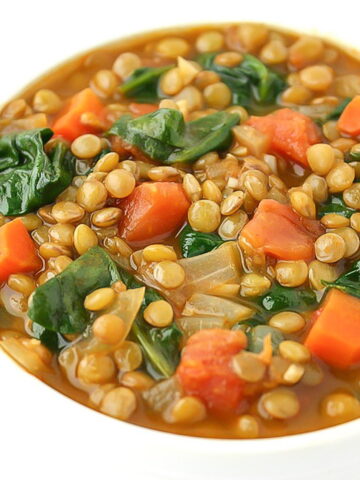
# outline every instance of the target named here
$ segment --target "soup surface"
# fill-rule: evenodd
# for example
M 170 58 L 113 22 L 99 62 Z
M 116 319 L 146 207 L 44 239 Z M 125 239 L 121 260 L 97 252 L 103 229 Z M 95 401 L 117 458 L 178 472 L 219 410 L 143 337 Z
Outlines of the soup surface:
M 360 64 L 355 58 L 318 38 L 285 33 L 254 24 L 236 24 L 158 32 L 96 49 L 63 65 L 39 80 L 3 108 L 0 119 L 0 336 L 1 347 L 27 370 L 67 396 L 107 415 L 151 428 L 188 435 L 224 438 L 250 438 L 278 436 L 316 430 L 360 417 L 360 182 Z

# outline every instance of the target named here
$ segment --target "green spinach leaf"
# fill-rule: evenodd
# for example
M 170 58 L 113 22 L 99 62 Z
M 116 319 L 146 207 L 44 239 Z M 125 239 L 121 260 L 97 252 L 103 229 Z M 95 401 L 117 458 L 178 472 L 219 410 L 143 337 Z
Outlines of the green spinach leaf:
M 207 152 L 226 148 L 231 141 L 231 128 L 239 122 L 239 115 L 225 112 L 217 112 L 194 121 L 185 123 L 182 115 L 179 111 L 171 109 L 160 109 L 149 114 L 133 119 L 127 115 L 122 116 L 118 121 L 114 123 L 108 132 L 109 135 L 117 135 L 127 142 L 137 147 L 152 159 L 168 164 L 179 162 L 189 162 L 194 161 Z
M 101 247 L 94 247 L 73 262 L 61 273 L 36 289 L 32 298 L 28 313 L 31 320 L 51 331 L 63 334 L 79 333 L 84 331 L 90 320 L 89 312 L 83 306 L 84 299 L 89 293 L 99 288 L 106 287 L 120 279 L 117 265 Z
M 349 270 L 341 275 L 338 279 L 333 282 L 323 282 L 327 287 L 331 287 L 339 289 L 349 294 L 360 298 L 360 259 L 353 264 Z
M 34 322 L 32 325 L 32 331 L 34 338 L 40 340 L 42 344 L 46 346 L 49 350 L 54 352 L 58 352 L 70 343 L 60 334 L 56 332 L 49 330 Z
M 223 243 L 224 243 L 220 236 L 214 233 L 207 233 L 199 232 L 194 230 L 187 224 L 180 233 L 179 238 L 179 242 L 182 254 L 183 257 L 187 258 L 203 254 L 213 250 Z
M 353 99 L 350 97 L 346 97 L 341 103 L 336 106 L 332 112 L 328 115 L 326 117 L 324 120 L 326 122 L 330 120 L 336 120 L 339 118 L 346 107 L 350 102 Z
M 331 195 L 328 200 L 319 207 L 318 214 L 320 218 L 327 214 L 331 213 L 335 213 L 343 216 L 347 218 L 350 218 L 352 214 L 357 211 L 347 206 L 343 201 L 342 196 L 336 195 Z
M 280 75 L 266 67 L 262 62 L 252 55 L 246 54 L 243 61 L 240 65 L 233 67 L 226 67 L 215 63 L 215 58 L 218 53 L 206 53 L 199 56 L 197 60 L 206 70 L 211 70 L 217 73 L 225 84 L 231 89 L 233 96 L 232 103 L 236 105 L 241 105 L 247 107 L 251 107 L 255 105 L 263 105 L 276 104 L 279 93 L 285 89 L 286 83 Z
M 127 97 L 131 98 L 140 103 L 154 103 L 160 99 L 161 97 L 158 86 L 159 79 L 161 75 L 173 67 L 175 65 L 166 65 L 168 66 L 156 67 L 143 67 L 135 70 L 133 74 L 119 87 L 119 91 Z
M 152 302 L 164 299 L 154 288 L 146 287 L 144 299 L 142 307 L 132 327 L 132 335 L 134 340 L 140 344 L 143 350 L 146 369 L 151 376 L 157 379 L 171 376 L 174 372 L 179 362 L 180 356 L 180 343 L 182 336 L 181 332 L 174 322 L 167 327 L 161 328 L 151 326 L 144 320 L 143 313 L 146 307 Z M 128 288 L 138 288 L 144 286 L 133 276 L 125 270 L 119 269 L 120 278 Z
M 53 135 L 52 129 L 42 128 L 3 136 L 0 140 L 0 212 L 4 215 L 21 215 L 35 210 L 45 204 L 51 203 L 71 182 L 74 174 L 74 166 L 75 160 L 65 144 L 59 143 L 47 154 L 44 149 L 44 145 Z
M 310 310 L 317 305 L 317 297 L 313 290 L 306 288 L 289 288 L 278 285 L 274 285 L 269 291 L 262 296 L 258 298 L 256 303 L 262 307 L 267 312 L 272 314 L 283 311 L 288 310 L 303 312 L 303 311 Z

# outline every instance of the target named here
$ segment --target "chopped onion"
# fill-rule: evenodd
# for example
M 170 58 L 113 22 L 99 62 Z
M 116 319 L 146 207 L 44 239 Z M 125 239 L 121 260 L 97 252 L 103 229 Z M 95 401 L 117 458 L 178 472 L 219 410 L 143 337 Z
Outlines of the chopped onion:
M 195 293 L 186 303 L 182 313 L 185 316 L 203 315 L 208 316 L 220 317 L 222 318 L 231 325 L 249 318 L 254 314 L 254 310 L 240 303 L 227 299 L 210 295 L 198 293 Z
M 49 368 L 45 364 L 37 353 L 29 349 L 22 343 L 20 338 L 8 337 L 3 339 L 0 343 L 1 347 L 16 361 L 23 367 L 31 373 L 39 377 L 41 377 L 43 373 L 49 372 Z
M 180 398 L 181 395 L 180 386 L 175 376 L 155 384 L 153 387 L 143 393 L 142 395 L 145 401 L 149 406 L 153 410 L 159 413 L 163 413 L 165 411 L 170 408 L 173 403 Z
M 106 314 L 113 314 L 119 316 L 124 322 L 126 328 L 124 329 L 123 336 L 119 342 L 111 345 L 101 342 L 97 337 L 93 336 L 91 331 L 89 336 L 80 340 L 76 344 L 76 348 L 80 355 L 99 352 L 104 353 L 110 353 L 118 348 L 123 342 L 128 335 L 135 319 L 141 307 L 145 293 L 145 287 L 135 289 L 131 289 L 118 293 L 114 302 L 105 310 L 99 311 L 99 316 Z
M 185 316 L 178 319 L 177 322 L 187 338 L 200 330 L 214 328 L 225 328 L 225 320 L 220 317 L 201 317 Z
M 224 284 L 239 284 L 242 270 L 239 252 L 237 245 L 233 242 L 227 242 L 217 249 L 207 253 L 189 258 L 179 260 L 179 263 L 185 270 L 185 281 L 179 288 L 171 290 L 160 289 L 153 276 L 153 265 L 149 264 L 141 266 L 138 271 L 142 276 L 146 283 L 160 290 L 178 310 L 182 309 L 188 298 L 196 292 L 202 292 L 206 293 L 218 286 Z
M 334 110 L 334 106 L 333 105 L 325 104 L 320 104 L 316 105 L 292 105 L 292 109 L 310 117 L 314 119 L 321 119 L 326 116 L 330 114 Z

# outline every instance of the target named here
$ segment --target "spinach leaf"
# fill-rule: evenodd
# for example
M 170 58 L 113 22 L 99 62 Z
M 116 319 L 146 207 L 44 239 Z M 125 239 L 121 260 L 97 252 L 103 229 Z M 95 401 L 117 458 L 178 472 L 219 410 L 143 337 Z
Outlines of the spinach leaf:
M 180 359 L 180 351 L 179 346 L 182 334 L 178 327 L 174 323 L 167 327 L 162 328 L 152 327 L 145 322 L 142 317 L 137 319 L 133 325 L 132 330 L 134 337 L 140 344 L 144 352 L 146 368 L 148 372 L 153 378 L 157 379 L 171 376 L 175 371 Z
M 144 299 L 142 307 L 132 327 L 132 333 L 133 339 L 139 343 L 143 349 L 146 368 L 148 372 L 153 378 L 157 379 L 165 377 L 170 377 L 174 372 L 179 362 L 180 356 L 180 343 L 182 336 L 181 332 L 174 322 L 169 326 L 163 328 L 153 327 L 144 320 L 143 313 L 146 307 L 152 302 L 164 299 L 155 289 L 146 286 Z M 119 273 L 121 281 L 129 288 L 137 288 L 143 286 L 136 278 L 124 270 L 120 269 Z
M 38 339 L 44 345 L 50 350 L 54 352 L 58 352 L 70 343 L 60 334 L 56 332 L 47 329 L 36 323 L 32 323 L 32 331 L 34 338 Z
M 214 61 L 217 53 L 206 53 L 200 55 L 196 60 L 207 70 L 211 70 L 217 73 L 221 79 L 230 89 L 233 95 L 232 103 L 236 105 L 241 105 L 247 107 L 258 105 L 276 104 L 279 93 L 285 89 L 286 83 L 280 75 L 266 67 L 262 62 L 252 55 L 246 54 L 243 61 L 240 65 L 233 67 L 226 67 L 221 65 L 217 65 Z
M 135 119 L 127 115 L 122 116 L 118 121 L 114 123 L 108 132 L 109 135 L 118 135 L 128 143 L 136 146 L 152 159 L 168 164 L 194 161 L 204 154 L 214 150 L 225 149 L 231 141 L 231 128 L 239 122 L 239 115 L 225 112 L 218 112 L 185 124 L 182 114 L 178 110 L 168 109 L 161 109 Z
M 184 145 L 182 149 L 176 149 L 170 156 L 165 163 L 170 164 L 180 162 L 190 162 L 197 159 L 206 153 L 217 150 L 225 150 L 230 144 L 232 140 L 231 128 L 239 122 L 239 115 L 226 112 L 220 111 L 192 121 L 186 124 L 183 143 Z
M 327 201 L 320 206 L 318 210 L 318 214 L 320 218 L 327 214 L 331 213 L 335 213 L 343 216 L 347 218 L 350 218 L 352 214 L 357 211 L 347 206 L 343 201 L 342 196 L 336 195 L 331 195 Z
M 174 146 L 161 139 L 169 138 L 176 138 L 176 134 L 181 135 L 185 129 L 183 118 L 180 112 L 170 109 L 161 109 L 157 111 L 134 119 L 129 115 L 124 115 L 112 125 L 108 133 L 111 135 L 116 135 L 122 138 L 128 143 L 137 147 L 152 159 L 162 162 L 166 161 L 174 150 Z M 153 129 L 151 132 L 147 125 L 147 122 Z
M 173 65 L 166 65 L 168 66 L 156 67 L 143 67 L 135 70 L 133 74 L 119 87 L 119 91 L 127 97 L 135 100 L 140 103 L 154 103 L 162 97 L 159 93 L 158 83 L 161 75 L 173 67 Z
M 41 206 L 50 203 L 70 184 L 74 174 L 74 158 L 64 143 L 59 143 L 47 154 L 44 149 L 44 145 L 53 135 L 52 129 L 41 128 L 7 135 L 0 138 L 0 212 L 4 215 L 21 215 L 35 210 Z
M 28 313 L 31 320 L 51 331 L 63 334 L 79 333 L 85 329 L 90 320 L 90 315 L 83 305 L 86 295 L 99 288 L 106 287 L 120 279 L 119 273 L 116 265 L 109 255 L 100 247 L 94 247 L 73 262 L 61 273 L 36 289 L 32 298 Z
M 328 287 L 337 288 L 349 294 L 360 298 L 360 259 L 353 264 L 349 270 L 341 275 L 338 279 L 333 282 L 322 282 Z
M 330 114 L 328 114 L 324 120 L 326 122 L 330 120 L 336 120 L 339 118 L 346 107 L 350 102 L 352 99 L 351 97 L 347 97 L 339 104 L 338 104 Z
M 180 233 L 179 238 L 179 242 L 182 254 L 183 257 L 187 258 L 203 254 L 213 250 L 224 242 L 221 237 L 214 233 L 206 233 L 195 231 L 187 224 Z
M 267 293 L 257 299 L 256 303 L 262 307 L 266 312 L 270 312 L 272 314 L 287 310 L 297 311 L 302 312 L 314 308 L 317 304 L 317 297 L 313 290 L 306 288 L 289 288 L 278 285 L 274 285 Z
M 344 159 L 346 163 L 356 162 L 360 162 L 360 150 L 358 151 L 350 151 L 345 154 L 345 159 Z

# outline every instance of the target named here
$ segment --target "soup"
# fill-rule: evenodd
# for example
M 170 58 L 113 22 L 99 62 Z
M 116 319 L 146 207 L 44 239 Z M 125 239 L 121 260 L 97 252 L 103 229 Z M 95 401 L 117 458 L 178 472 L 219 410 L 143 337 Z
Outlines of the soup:
M 254 24 L 233 24 L 153 33 L 97 49 L 66 63 L 34 83 L 3 108 L 0 119 L 0 336 L 2 348 L 28 371 L 71 398 L 105 414 L 146 427 L 186 435 L 236 439 L 281 436 L 320 429 L 360 417 L 360 182 L 360 80 L 358 59 L 316 37 L 291 34 Z

